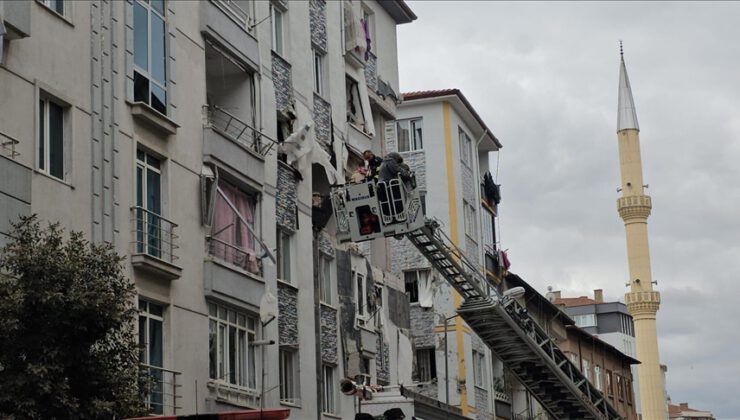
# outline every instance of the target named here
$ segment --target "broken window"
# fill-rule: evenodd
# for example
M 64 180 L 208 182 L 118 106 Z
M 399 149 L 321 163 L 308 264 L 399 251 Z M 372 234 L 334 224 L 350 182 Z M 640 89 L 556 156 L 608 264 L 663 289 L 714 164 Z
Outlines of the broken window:
M 416 356 L 417 378 L 419 382 L 429 382 L 437 378 L 435 348 L 428 348 L 426 349 L 418 349 L 416 352 Z
M 253 230 L 255 225 L 256 196 L 243 191 L 219 178 L 218 186 L 227 198 L 218 193 L 216 199 L 214 213 L 214 219 L 210 241 L 210 247 L 209 251 L 213 256 L 244 269 L 252 273 L 258 274 L 259 270 L 254 245 L 255 239 L 251 231 L 243 222 L 247 222 Z M 229 204 L 226 199 L 232 204 L 234 209 Z

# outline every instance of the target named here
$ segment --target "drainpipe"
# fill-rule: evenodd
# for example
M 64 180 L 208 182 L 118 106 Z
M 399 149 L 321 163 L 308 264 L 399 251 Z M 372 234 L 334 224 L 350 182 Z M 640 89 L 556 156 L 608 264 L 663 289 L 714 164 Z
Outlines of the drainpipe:
M 316 366 L 316 375 L 318 379 L 319 389 L 317 393 L 317 420 L 322 420 L 322 408 L 325 388 L 321 352 L 321 323 L 320 316 L 321 312 L 320 303 L 320 284 L 318 272 L 319 262 L 319 240 L 320 231 L 313 229 L 313 266 L 314 294 L 313 298 L 314 304 L 314 325 L 316 336 L 315 344 Z

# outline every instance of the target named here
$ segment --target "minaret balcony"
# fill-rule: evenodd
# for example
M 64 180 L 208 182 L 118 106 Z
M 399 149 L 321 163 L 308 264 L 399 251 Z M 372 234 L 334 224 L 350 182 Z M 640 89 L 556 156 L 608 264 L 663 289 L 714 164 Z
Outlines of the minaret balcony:
M 625 221 L 633 219 L 645 219 L 650 215 L 652 206 L 651 201 L 651 197 L 646 195 L 636 195 L 634 196 L 626 196 L 618 198 L 617 205 L 620 216 Z
M 639 291 L 635 292 L 630 292 L 625 294 L 625 303 L 627 306 L 630 313 L 635 316 L 642 312 L 649 314 L 654 314 L 658 310 L 660 303 L 660 293 L 656 291 Z

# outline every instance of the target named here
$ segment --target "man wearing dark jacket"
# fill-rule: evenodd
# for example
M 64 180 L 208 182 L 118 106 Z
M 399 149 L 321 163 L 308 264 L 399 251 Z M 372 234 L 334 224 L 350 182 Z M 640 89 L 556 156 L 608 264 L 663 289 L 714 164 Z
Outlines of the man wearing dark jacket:
M 370 150 L 365 150 L 363 153 L 363 159 L 367 162 L 368 172 L 368 178 L 376 179 L 378 175 L 380 166 L 384 160 L 378 157 Z
M 391 152 L 386 157 L 380 167 L 379 176 L 379 181 L 387 181 L 396 178 L 400 175 L 403 181 L 411 178 L 408 166 L 403 163 L 403 159 L 399 153 Z

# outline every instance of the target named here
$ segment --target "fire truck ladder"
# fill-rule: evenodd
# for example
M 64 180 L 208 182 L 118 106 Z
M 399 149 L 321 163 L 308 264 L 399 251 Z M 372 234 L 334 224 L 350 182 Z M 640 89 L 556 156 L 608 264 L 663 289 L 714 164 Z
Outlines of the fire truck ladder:
M 526 310 L 515 299 L 499 293 L 495 286 L 491 284 L 477 266 L 470 262 L 443 232 L 437 222 L 429 219 L 420 229 L 406 233 L 407 237 L 465 300 L 458 309 L 458 313 L 478 336 L 489 346 L 492 351 L 539 402 L 550 415 L 559 419 L 600 419 L 609 420 L 622 418 L 603 396 L 567 358 L 543 329 L 535 323 Z

